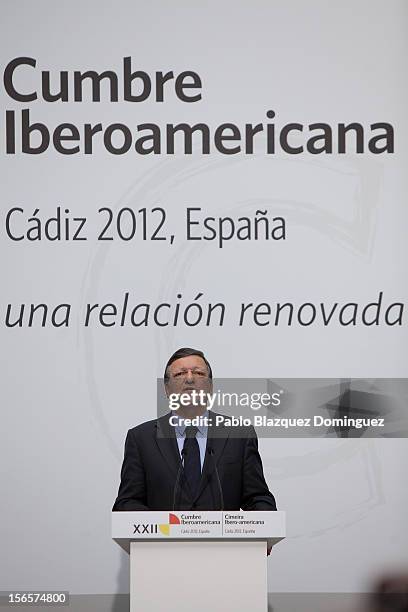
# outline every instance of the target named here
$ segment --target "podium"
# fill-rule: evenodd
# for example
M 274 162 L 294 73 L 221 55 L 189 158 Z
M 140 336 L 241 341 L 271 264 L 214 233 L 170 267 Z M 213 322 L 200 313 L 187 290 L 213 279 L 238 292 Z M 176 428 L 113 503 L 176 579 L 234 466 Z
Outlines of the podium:
M 272 546 L 285 537 L 285 513 L 280 511 L 263 512 L 259 511 L 168 511 L 144 512 L 112 512 L 112 537 L 130 556 L 130 612 L 249 612 L 267 612 L 267 545 Z

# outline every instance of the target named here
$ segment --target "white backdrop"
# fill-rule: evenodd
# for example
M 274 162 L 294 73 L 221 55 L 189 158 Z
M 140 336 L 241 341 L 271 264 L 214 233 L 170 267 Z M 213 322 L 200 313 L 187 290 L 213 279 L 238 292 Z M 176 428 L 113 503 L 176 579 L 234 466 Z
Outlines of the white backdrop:
M 33 120 L 55 125 L 62 123 L 185 123 L 262 122 L 268 109 L 274 109 L 280 122 L 392 122 L 396 132 L 394 155 L 265 156 L 260 150 L 249 156 L 114 156 L 97 146 L 93 155 L 60 156 L 52 149 L 42 155 L 6 155 L 2 144 L 1 279 L 1 378 L 2 398 L 1 475 L 2 497 L 0 589 L 65 589 L 75 593 L 115 593 L 127 591 L 127 557 L 110 539 L 110 510 L 117 491 L 126 429 L 155 416 L 155 384 L 169 355 L 181 345 L 203 349 L 219 377 L 407 377 L 407 331 L 404 327 L 237 327 L 230 318 L 223 327 L 82 328 L 80 316 L 87 302 L 120 302 L 128 290 L 134 302 L 175 300 L 178 291 L 190 301 L 201 291 L 209 302 L 222 301 L 233 311 L 241 301 L 372 301 L 382 289 L 388 301 L 406 301 L 405 263 L 406 259 L 407 4 L 401 1 L 281 2 L 134 3 L 85 2 L 76 4 L 18 1 L 4 3 L 1 29 L 2 71 L 12 58 L 25 55 L 38 59 L 37 76 L 27 72 L 27 90 L 41 71 L 119 69 L 125 55 L 145 72 L 195 70 L 203 80 L 203 101 L 188 105 L 173 98 L 164 103 L 47 103 L 40 100 L 29 105 Z M 407 494 L 405 470 L 408 453 L 406 440 L 296 440 L 260 440 L 266 476 L 280 508 L 288 511 L 288 539 L 273 551 L 269 564 L 270 591 L 364 591 L 378 571 L 407 562 Z M 159 204 L 167 209 L 171 228 L 180 228 L 186 206 L 200 206 L 211 214 L 251 213 L 260 206 L 287 217 L 288 237 L 284 243 L 230 243 L 220 251 L 213 243 L 102 243 L 10 242 L 4 232 L 5 213 L 13 206 L 22 206 L 29 217 L 36 208 L 50 217 L 58 204 L 88 218 L 91 238 L 96 234 L 96 210 L 102 206 L 148 207 Z M 69 328 L 4 328 L 6 304 L 71 302 L 74 310 Z M 27 105 L 11 101 L 2 88 L 2 107 L 19 111 Z

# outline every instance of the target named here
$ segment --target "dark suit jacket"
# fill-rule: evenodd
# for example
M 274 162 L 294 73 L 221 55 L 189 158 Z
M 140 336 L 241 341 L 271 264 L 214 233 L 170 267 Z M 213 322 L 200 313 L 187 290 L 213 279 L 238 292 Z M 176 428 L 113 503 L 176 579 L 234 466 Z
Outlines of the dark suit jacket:
M 221 509 L 221 496 L 215 469 L 216 461 L 222 489 L 225 510 L 276 510 L 275 498 L 270 492 L 264 478 L 262 464 L 258 449 L 257 438 L 253 427 L 241 427 L 238 438 L 234 427 L 234 437 L 229 435 L 231 429 L 224 426 L 208 429 L 207 447 L 200 485 L 194 498 L 192 497 L 180 466 L 181 462 L 174 428 L 169 425 L 169 414 L 156 420 L 147 422 L 129 430 L 126 438 L 124 458 L 118 495 L 113 507 L 113 511 L 172 510 L 175 499 L 175 509 L 196 510 L 214 510 Z M 174 496 L 176 480 L 179 471 L 180 476 L 179 485 Z

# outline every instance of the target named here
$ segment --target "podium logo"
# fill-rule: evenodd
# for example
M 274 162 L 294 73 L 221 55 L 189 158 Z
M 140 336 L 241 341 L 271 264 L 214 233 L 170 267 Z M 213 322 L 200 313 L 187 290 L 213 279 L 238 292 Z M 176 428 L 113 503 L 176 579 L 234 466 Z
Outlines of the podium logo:
M 176 525 L 180 524 L 180 520 L 179 519 L 175 514 L 169 513 L 169 522 L 165 524 L 159 524 L 159 529 L 162 534 L 167 536 L 170 535 L 170 526 L 172 525 Z
M 134 529 L 133 534 L 145 535 L 151 535 L 158 534 L 159 532 L 163 535 L 168 536 L 170 535 L 170 526 L 180 524 L 180 520 L 174 513 L 169 513 L 169 522 L 162 524 L 134 524 Z

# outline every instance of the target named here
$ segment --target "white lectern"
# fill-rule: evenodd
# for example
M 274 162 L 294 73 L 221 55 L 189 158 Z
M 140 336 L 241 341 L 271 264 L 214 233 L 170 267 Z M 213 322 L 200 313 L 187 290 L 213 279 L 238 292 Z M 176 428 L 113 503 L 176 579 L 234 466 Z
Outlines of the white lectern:
M 142 612 L 262 612 L 267 612 L 267 545 L 273 545 L 285 537 L 285 512 L 193 511 L 162 511 L 158 512 L 112 512 L 112 538 L 125 550 L 130 553 L 130 612 Z

